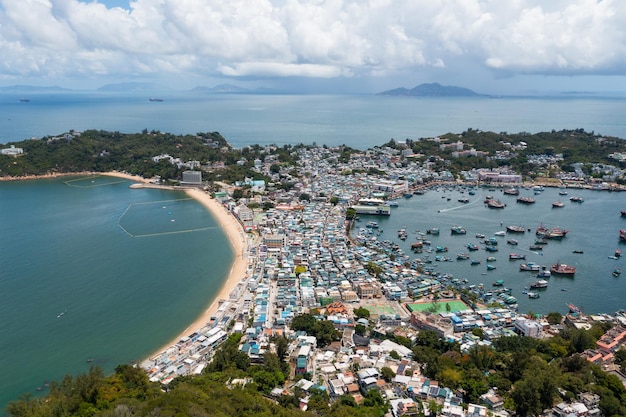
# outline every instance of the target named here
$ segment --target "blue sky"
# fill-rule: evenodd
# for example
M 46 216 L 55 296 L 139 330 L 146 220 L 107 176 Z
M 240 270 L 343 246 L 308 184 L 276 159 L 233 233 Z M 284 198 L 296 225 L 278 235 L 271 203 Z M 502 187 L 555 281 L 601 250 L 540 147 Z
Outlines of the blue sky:
M 87 89 L 118 82 L 147 82 L 178 90 L 226 83 L 251 88 L 261 87 L 310 92 L 376 92 L 401 86 L 411 87 L 424 82 L 439 82 L 446 85 L 458 85 L 489 94 L 525 94 L 576 91 L 626 92 L 626 1 L 617 0 L 228 0 L 0 0 L 0 85 L 27 84 Z

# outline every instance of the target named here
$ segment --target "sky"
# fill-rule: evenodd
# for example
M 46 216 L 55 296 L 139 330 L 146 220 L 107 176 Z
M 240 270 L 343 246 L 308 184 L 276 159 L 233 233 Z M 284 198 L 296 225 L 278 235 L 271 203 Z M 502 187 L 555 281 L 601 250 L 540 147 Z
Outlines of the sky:
M 267 88 L 297 92 L 339 92 L 374 93 L 398 87 L 411 88 L 421 83 L 432 82 L 465 87 L 484 94 L 539 94 L 553 92 L 626 92 L 626 0 L 174 0 L 0 0 L 0 85 L 54 85 L 75 89 L 93 89 L 109 83 L 144 82 L 175 90 L 230 83 L 245 88 Z

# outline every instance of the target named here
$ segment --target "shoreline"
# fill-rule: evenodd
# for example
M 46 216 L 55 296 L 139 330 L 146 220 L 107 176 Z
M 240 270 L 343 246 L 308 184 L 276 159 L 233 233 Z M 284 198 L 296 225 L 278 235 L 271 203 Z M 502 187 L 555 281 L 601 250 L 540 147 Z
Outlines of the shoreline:
M 232 292 L 246 275 L 248 260 L 243 256 L 247 245 L 246 238 L 243 228 L 234 216 L 227 211 L 219 202 L 200 189 L 194 188 L 184 188 L 176 191 L 182 191 L 205 207 L 216 220 L 219 226 L 226 236 L 233 250 L 233 260 L 227 277 L 217 293 L 199 316 L 173 339 L 142 359 L 148 359 L 161 354 L 177 343 L 183 338 L 194 332 L 198 331 L 209 324 L 211 316 L 215 315 L 220 305 L 220 300 L 228 300 Z M 119 172 L 105 172 L 104 175 L 126 179 L 140 183 L 140 187 L 151 182 L 141 177 Z M 173 187 L 154 185 L 150 187 L 172 189 Z

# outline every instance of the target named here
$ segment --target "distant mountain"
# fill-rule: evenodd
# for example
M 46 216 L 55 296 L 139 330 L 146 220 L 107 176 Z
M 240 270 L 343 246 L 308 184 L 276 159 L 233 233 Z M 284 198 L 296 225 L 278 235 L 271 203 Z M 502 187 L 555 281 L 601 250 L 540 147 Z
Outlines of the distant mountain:
M 22 85 L 15 85 L 11 86 L 0 87 L 0 92 L 5 93 L 45 93 L 66 92 L 74 91 L 69 89 L 68 89 L 57 86 L 44 86 Z
M 473 97 L 485 96 L 487 95 L 480 94 L 466 88 L 454 86 L 443 86 L 438 83 L 423 83 L 411 89 L 403 88 L 403 87 L 385 91 L 377 94 L 381 95 L 402 96 L 442 97 L 462 97 L 460 96 Z
M 121 83 L 107 84 L 102 86 L 97 89 L 97 91 L 106 92 L 150 92 L 167 90 L 167 88 L 157 84 L 152 83 L 130 82 Z

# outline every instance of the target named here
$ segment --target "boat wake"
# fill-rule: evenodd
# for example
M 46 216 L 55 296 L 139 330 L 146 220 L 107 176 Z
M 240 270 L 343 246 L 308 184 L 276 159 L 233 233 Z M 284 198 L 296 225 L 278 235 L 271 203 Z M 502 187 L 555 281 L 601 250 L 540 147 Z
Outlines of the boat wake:
M 439 213 L 441 213 L 458 210 L 464 208 L 469 207 L 475 205 L 478 201 L 479 203 L 480 199 L 477 199 L 473 201 L 468 203 L 453 207 L 449 208 L 443 209 L 438 210 Z

